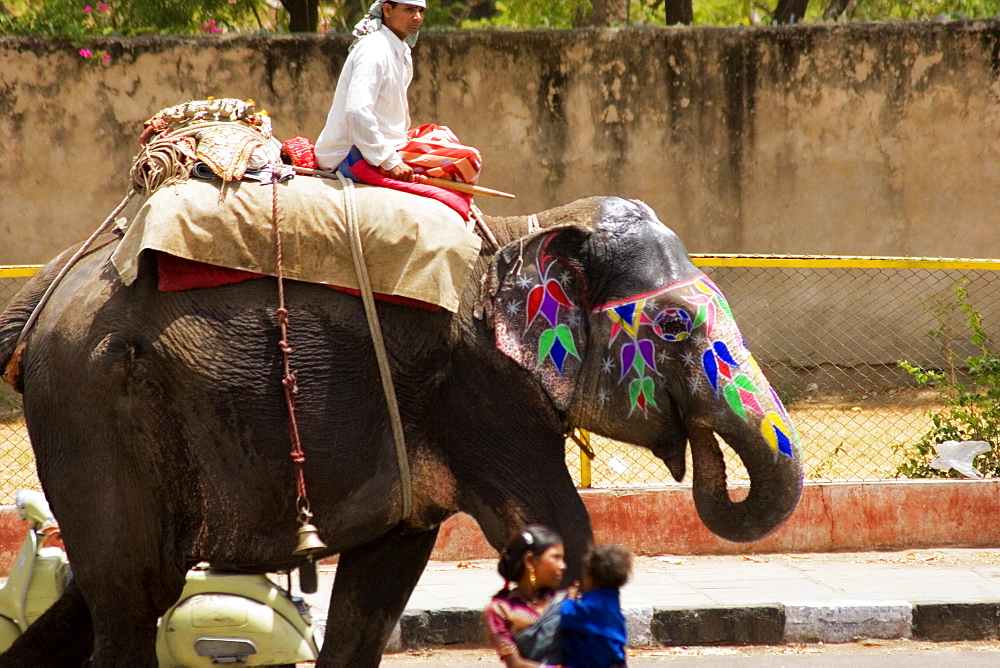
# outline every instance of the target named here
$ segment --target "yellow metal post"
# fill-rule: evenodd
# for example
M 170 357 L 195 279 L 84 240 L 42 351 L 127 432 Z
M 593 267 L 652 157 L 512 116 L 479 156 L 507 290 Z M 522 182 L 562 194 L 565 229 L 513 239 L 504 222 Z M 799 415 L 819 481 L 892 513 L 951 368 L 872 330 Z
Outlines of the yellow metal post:
M 591 435 L 589 431 L 582 429 L 577 429 L 573 435 L 573 439 L 580 448 L 581 487 L 588 488 L 592 487 L 591 467 L 591 463 L 594 457 L 594 452 L 591 445 Z

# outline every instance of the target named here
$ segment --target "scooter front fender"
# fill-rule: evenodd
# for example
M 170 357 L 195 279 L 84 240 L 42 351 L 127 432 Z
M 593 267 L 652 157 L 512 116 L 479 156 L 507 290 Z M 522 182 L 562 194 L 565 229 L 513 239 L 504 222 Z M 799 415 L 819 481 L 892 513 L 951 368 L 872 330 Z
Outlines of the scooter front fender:
M 13 621 L 5 617 L 0 616 L 0 653 L 6 652 L 14 642 L 21 634 L 19 626 Z
M 187 584 L 179 601 L 161 618 L 157 641 L 157 652 L 160 666 L 209 667 L 220 661 L 236 661 L 248 666 L 292 664 L 301 661 L 315 660 L 318 655 L 311 619 L 300 612 L 294 603 L 263 575 L 231 574 L 208 571 L 190 571 L 187 576 Z

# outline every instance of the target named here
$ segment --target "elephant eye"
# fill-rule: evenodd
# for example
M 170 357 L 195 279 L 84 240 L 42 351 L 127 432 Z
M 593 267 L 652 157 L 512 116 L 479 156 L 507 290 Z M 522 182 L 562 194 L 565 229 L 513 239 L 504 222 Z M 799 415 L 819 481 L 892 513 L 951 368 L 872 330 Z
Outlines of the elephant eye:
M 670 342 L 679 342 L 687 339 L 693 328 L 693 321 L 691 315 L 685 310 L 678 308 L 667 308 L 660 311 L 653 319 L 654 331 L 664 340 Z

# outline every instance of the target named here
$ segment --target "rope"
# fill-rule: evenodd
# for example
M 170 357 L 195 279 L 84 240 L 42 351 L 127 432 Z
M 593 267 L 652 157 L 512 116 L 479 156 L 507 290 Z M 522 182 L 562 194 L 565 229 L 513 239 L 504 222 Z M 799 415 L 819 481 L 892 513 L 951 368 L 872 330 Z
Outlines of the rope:
M 58 273 L 45 291 L 22 328 L 14 347 L 15 349 L 22 343 L 56 288 L 64 277 L 87 251 L 96 239 L 107 230 L 117 216 L 125 207 L 134 195 L 136 191 L 130 188 L 125 197 L 115 209 L 82 245 Z
M 238 122 L 216 121 L 198 121 L 189 123 L 182 128 L 156 135 L 146 142 L 142 143 L 139 153 L 134 157 L 130 173 L 131 186 L 137 191 L 151 194 L 159 188 L 186 180 L 198 159 L 196 146 L 198 135 L 205 130 L 213 128 L 223 128 L 229 131 L 237 131 L 258 142 L 262 145 L 272 141 L 269 136 L 262 135 L 258 130 Z
M 130 180 L 133 188 L 148 195 L 164 185 L 168 185 L 188 179 L 194 158 L 187 153 L 181 143 L 184 137 L 155 141 L 142 147 L 133 162 L 130 172 Z
M 307 496 L 304 472 L 305 455 L 302 449 L 295 411 L 295 396 L 298 390 L 296 375 L 291 369 L 291 355 L 293 351 L 288 339 L 289 314 L 285 304 L 283 264 L 283 249 L 280 231 L 278 204 L 278 181 L 273 181 L 272 186 L 272 221 L 275 237 L 276 268 L 278 291 L 278 307 L 276 311 L 276 317 L 281 333 L 281 337 L 278 345 L 282 352 L 284 373 L 282 381 L 289 418 L 289 431 L 292 448 L 290 453 L 296 469 L 297 507 L 302 525 L 308 523 L 312 516 Z
M 475 223 L 476 227 L 484 238 L 492 244 L 495 249 L 499 250 L 501 247 L 492 231 L 487 225 L 481 211 L 477 206 L 472 205 L 470 209 L 471 216 Z
M 364 258 L 357 214 L 353 182 L 337 171 L 336 175 L 344 189 L 345 210 L 347 217 L 351 241 L 351 250 L 360 290 L 372 338 L 389 412 L 401 481 L 402 509 L 402 519 L 408 518 L 412 511 L 412 485 L 401 418 L 378 316 Z

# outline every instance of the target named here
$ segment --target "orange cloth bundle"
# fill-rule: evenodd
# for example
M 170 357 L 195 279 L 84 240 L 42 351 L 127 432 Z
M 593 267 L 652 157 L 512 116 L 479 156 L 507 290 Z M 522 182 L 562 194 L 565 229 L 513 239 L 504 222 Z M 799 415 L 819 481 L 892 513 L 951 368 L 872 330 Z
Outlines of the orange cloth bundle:
M 434 124 L 427 124 L 408 131 L 409 141 L 396 149 L 404 162 L 414 169 L 415 173 L 433 177 L 458 181 L 473 185 L 477 183 L 482 166 L 482 159 L 478 149 L 461 144 L 456 136 L 448 127 Z

